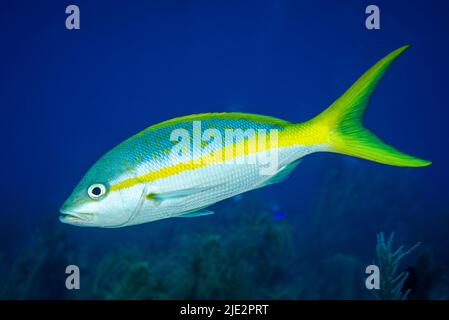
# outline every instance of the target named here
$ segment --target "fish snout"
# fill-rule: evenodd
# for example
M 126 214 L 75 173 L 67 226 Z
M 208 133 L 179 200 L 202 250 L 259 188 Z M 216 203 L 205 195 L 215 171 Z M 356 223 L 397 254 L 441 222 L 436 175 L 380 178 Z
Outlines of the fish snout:
M 93 220 L 94 216 L 95 215 L 91 213 L 87 213 L 75 212 L 67 209 L 63 206 L 60 210 L 61 216 L 60 214 L 59 220 L 64 223 L 75 224 L 81 224 L 89 222 Z

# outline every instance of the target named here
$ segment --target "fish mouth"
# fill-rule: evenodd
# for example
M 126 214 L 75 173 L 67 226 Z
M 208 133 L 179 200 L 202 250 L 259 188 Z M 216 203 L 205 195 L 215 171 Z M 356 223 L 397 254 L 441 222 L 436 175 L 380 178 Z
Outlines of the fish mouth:
M 83 224 L 88 222 L 92 220 L 94 215 L 91 213 L 84 213 L 69 211 L 61 208 L 60 213 L 59 220 L 64 223 L 79 224 Z

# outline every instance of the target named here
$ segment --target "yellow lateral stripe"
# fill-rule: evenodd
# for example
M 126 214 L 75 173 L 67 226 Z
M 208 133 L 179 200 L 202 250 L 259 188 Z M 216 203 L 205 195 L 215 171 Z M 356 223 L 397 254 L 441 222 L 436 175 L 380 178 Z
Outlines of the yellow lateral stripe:
M 110 190 L 118 190 L 128 188 L 140 183 L 146 183 L 172 176 L 188 170 L 193 170 L 202 168 L 212 164 L 216 164 L 225 161 L 233 160 L 242 156 L 248 156 L 260 152 L 271 150 L 270 139 L 268 133 L 266 137 L 266 143 L 258 144 L 252 142 L 259 141 L 259 136 L 256 132 L 256 135 L 238 142 L 240 143 L 225 146 L 220 149 L 198 158 L 177 164 L 162 168 L 160 170 L 149 172 L 140 176 L 126 179 L 111 186 Z M 311 145 L 324 143 L 327 136 L 325 133 L 326 128 L 314 125 L 313 123 L 307 122 L 295 125 L 292 125 L 281 131 L 277 143 L 276 148 L 287 147 L 297 145 Z

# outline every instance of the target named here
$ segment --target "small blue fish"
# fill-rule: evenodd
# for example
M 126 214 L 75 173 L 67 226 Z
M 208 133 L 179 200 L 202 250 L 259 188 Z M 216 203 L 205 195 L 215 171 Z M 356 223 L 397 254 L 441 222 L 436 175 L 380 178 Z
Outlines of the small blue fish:
M 282 211 L 278 211 L 273 214 L 273 219 L 276 220 L 281 220 L 286 218 L 287 217 L 287 213 L 286 213 Z

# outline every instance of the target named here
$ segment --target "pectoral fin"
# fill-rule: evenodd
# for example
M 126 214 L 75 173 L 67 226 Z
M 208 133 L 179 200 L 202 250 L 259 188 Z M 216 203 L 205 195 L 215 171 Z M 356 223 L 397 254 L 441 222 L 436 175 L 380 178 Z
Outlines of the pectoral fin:
M 171 199 L 177 199 L 185 197 L 199 193 L 207 189 L 205 188 L 187 188 L 189 189 L 185 189 L 170 191 L 166 192 L 156 193 L 153 192 L 146 195 L 146 199 L 154 201 L 159 204 L 163 201 Z

